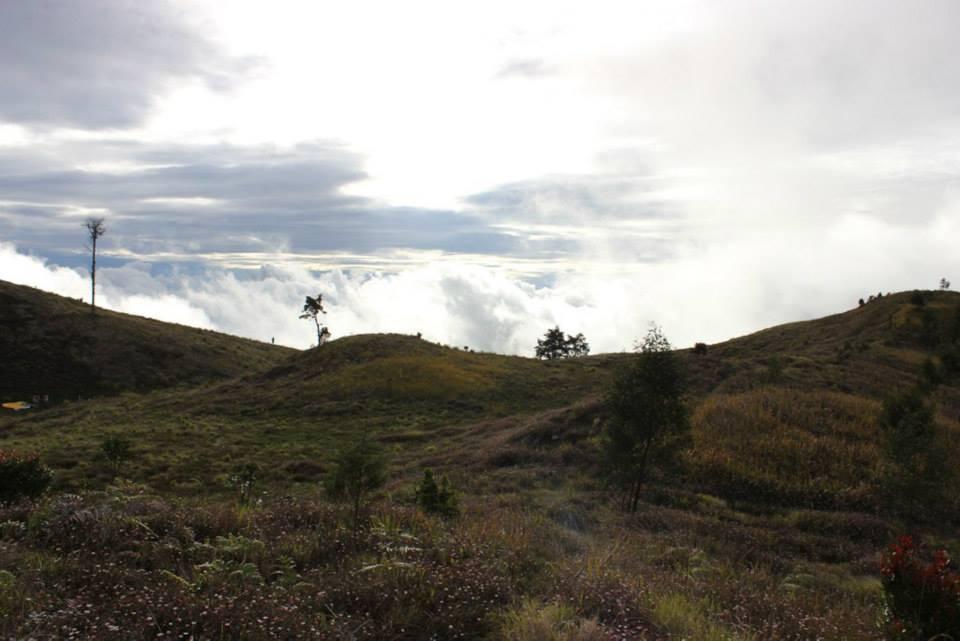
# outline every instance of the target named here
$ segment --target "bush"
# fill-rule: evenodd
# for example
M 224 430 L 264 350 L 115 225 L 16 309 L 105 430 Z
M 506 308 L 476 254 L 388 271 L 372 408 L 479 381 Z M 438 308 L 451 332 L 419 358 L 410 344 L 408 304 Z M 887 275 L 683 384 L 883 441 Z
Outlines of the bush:
M 52 471 L 41 463 L 37 454 L 26 455 L 8 451 L 0 450 L 0 502 L 10 502 L 23 497 L 36 497 L 44 492 L 52 480 Z
M 925 388 L 932 390 L 944 382 L 944 377 L 942 369 L 931 359 L 928 357 L 924 362 L 921 370 L 922 382 Z
M 604 465 L 612 485 L 620 488 L 624 494 L 624 506 L 630 513 L 637 512 L 641 489 L 647 478 L 650 464 L 671 462 L 679 451 L 686 447 L 689 434 L 689 422 L 683 395 L 685 383 L 683 371 L 672 350 L 670 343 L 657 325 L 653 325 L 638 348 L 640 353 L 628 366 L 616 373 L 606 395 L 605 402 L 611 417 L 604 435 Z
M 131 458 L 132 450 L 132 445 L 129 440 L 119 435 L 110 435 L 101 442 L 101 449 L 107 459 L 112 464 L 114 477 L 119 475 L 121 464 L 125 461 Z
M 698 342 L 694 344 L 693 353 L 697 355 L 705 355 L 708 351 L 708 347 L 706 343 Z
M 326 490 L 332 498 L 348 501 L 353 503 L 353 528 L 355 532 L 359 527 L 361 506 L 369 493 L 382 487 L 386 481 L 387 460 L 383 449 L 364 435 L 360 440 L 338 452 L 325 481 Z
M 245 463 L 237 465 L 234 469 L 233 473 L 229 478 L 229 483 L 237 490 L 239 503 L 244 506 L 250 504 L 254 493 L 254 489 L 260 470 L 259 466 L 254 463 Z
M 948 474 L 946 454 L 939 441 L 934 409 L 923 390 L 912 389 L 885 399 L 879 423 L 881 427 L 887 466 L 885 481 L 889 502 L 907 514 L 918 518 L 924 507 L 934 507 L 942 504 L 943 482 Z
M 450 485 L 446 476 L 442 477 L 439 485 L 435 480 L 431 469 L 426 469 L 422 480 L 416 489 L 416 502 L 425 512 L 438 514 L 447 517 L 455 516 L 458 512 L 457 499 L 456 494 Z
M 960 639 L 960 575 L 956 572 L 946 551 L 938 550 L 929 563 L 919 559 L 918 548 L 912 536 L 901 536 L 887 551 L 881 563 L 881 574 L 887 605 L 886 622 L 888 638 L 900 641 L 926 641 L 933 638 Z
M 960 373 L 960 345 L 953 345 L 942 350 L 940 354 L 941 369 L 944 374 L 951 376 Z

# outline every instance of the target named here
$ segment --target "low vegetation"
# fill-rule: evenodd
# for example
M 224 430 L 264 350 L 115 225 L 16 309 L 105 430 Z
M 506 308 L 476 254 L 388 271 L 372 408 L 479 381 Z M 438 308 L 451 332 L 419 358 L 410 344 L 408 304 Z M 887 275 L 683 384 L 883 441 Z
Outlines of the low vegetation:
M 937 290 L 915 304 L 910 293 L 885 295 L 844 314 L 776 328 L 697 350 L 641 349 L 639 353 L 541 361 L 446 348 L 412 336 L 388 335 L 345 337 L 308 351 L 252 362 L 239 375 L 150 391 L 115 394 L 0 416 L 0 482 L 0 638 L 65 639 L 464 639 L 526 641 L 659 639 L 913 641 L 956 632 L 956 573 L 944 550 L 956 550 L 960 487 L 955 462 L 960 446 L 960 383 L 947 355 L 960 348 L 960 295 Z M 610 485 L 611 455 L 641 452 L 646 432 L 654 435 L 638 483 Z M 626 455 L 622 478 L 636 479 L 638 458 Z M 637 439 L 612 448 L 618 430 Z M 659 400 L 665 412 L 648 411 Z
M 35 396 L 46 397 L 54 404 L 90 397 L 182 386 L 194 386 L 212 381 L 223 380 L 280 363 L 295 352 L 290 349 L 205 330 L 166 323 L 98 308 L 95 315 L 84 302 L 0 281 L 0 351 L 3 355 L 3 366 L 0 370 L 0 402 L 29 401 Z

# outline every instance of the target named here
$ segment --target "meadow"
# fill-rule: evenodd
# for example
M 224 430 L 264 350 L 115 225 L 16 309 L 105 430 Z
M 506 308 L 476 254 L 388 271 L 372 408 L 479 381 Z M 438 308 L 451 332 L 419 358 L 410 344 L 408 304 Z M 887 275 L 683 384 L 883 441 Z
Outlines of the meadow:
M 706 353 L 677 352 L 687 373 L 692 444 L 674 465 L 656 469 L 636 514 L 625 514 L 605 481 L 601 443 L 609 413 L 602 398 L 615 370 L 631 361 L 628 353 L 547 362 L 466 351 L 400 335 L 354 336 L 300 353 L 158 324 L 181 338 L 183 349 L 204 338 L 223 347 L 211 372 L 186 368 L 183 381 L 142 387 L 121 375 L 103 395 L 0 418 L 0 449 L 37 452 L 55 474 L 47 495 L 0 507 L 0 632 L 7 639 L 501 639 L 506 641 L 648 639 L 728 640 L 885 639 L 887 614 L 879 564 L 888 543 L 909 530 L 934 547 L 956 550 L 959 480 L 954 473 L 941 479 L 946 500 L 907 513 L 892 506 L 884 485 L 885 463 L 879 418 L 886 395 L 923 381 L 924 362 L 941 363 L 939 346 L 955 341 L 953 324 L 960 315 L 960 295 L 931 291 L 920 305 L 910 293 L 896 294 L 832 317 L 778 327 L 709 347 Z M 329 497 L 321 487 L 339 448 L 365 433 L 389 454 L 388 481 L 365 506 L 361 526 L 354 528 L 348 508 Z M 414 487 L 427 467 L 448 477 L 460 496 L 458 517 L 427 515 L 416 504 Z M 940 447 L 954 458 L 960 436 L 960 387 L 950 378 L 933 388 Z M 128 438 L 134 449 L 116 475 L 100 447 L 110 434 Z M 251 502 L 241 505 L 231 473 L 246 462 L 260 466 Z M 150 380 L 176 379 L 176 366 L 161 358 L 146 365 L 162 371 Z M 25 310 L 47 295 L 4 289 Z M 26 322 L 30 336 L 50 336 L 38 314 Z M 104 315 L 99 324 L 124 326 L 128 317 Z

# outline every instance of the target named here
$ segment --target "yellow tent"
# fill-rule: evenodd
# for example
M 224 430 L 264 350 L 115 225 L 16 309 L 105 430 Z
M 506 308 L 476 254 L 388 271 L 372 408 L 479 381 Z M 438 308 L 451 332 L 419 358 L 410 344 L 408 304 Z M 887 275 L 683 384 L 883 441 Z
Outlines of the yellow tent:
M 23 401 L 3 403 L 2 408 L 10 409 L 16 411 L 29 409 L 32 407 L 29 403 Z

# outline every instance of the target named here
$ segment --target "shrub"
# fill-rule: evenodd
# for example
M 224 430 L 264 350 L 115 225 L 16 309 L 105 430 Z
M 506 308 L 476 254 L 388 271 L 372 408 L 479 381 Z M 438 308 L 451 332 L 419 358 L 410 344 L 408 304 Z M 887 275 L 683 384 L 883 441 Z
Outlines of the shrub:
M 697 355 L 703 355 L 707 354 L 708 348 L 707 344 L 702 342 L 698 342 L 694 344 L 693 353 Z
M 607 392 L 605 401 L 611 417 L 604 435 L 604 464 L 612 484 L 619 487 L 624 493 L 624 507 L 631 512 L 637 511 L 642 486 L 646 480 L 650 463 L 667 463 L 686 445 L 689 429 L 687 412 L 682 396 L 684 389 L 684 375 L 667 339 L 658 326 L 653 325 L 638 348 L 640 352 L 631 364 L 615 374 L 612 384 Z
M 0 502 L 9 502 L 24 497 L 35 497 L 43 493 L 52 480 L 52 471 L 40 462 L 38 455 L 33 454 L 27 455 L 9 451 L 0 450 Z
M 902 536 L 889 547 L 881 563 L 881 577 L 885 592 L 887 610 L 886 621 L 888 638 L 900 641 L 926 641 L 933 638 L 960 639 L 960 576 L 953 567 L 949 556 L 945 550 L 937 551 L 930 562 L 921 561 L 917 544 L 911 536 Z
M 123 462 L 131 458 L 132 445 L 129 440 L 119 435 L 110 435 L 103 440 L 101 444 L 101 449 L 107 459 L 112 464 L 114 476 L 119 476 L 120 467 Z
M 326 491 L 334 498 L 349 501 L 353 504 L 353 528 L 355 532 L 358 528 L 360 519 L 360 509 L 367 495 L 385 484 L 387 461 L 382 448 L 364 435 L 360 440 L 339 452 L 325 482 Z
M 238 491 L 238 500 L 241 505 L 248 505 L 252 498 L 255 485 L 259 471 L 259 466 L 254 463 L 245 463 L 237 466 L 229 479 L 230 484 Z
M 951 376 L 960 373 L 960 343 L 943 349 L 940 354 L 941 370 L 944 374 Z
M 943 373 L 934 361 L 928 357 L 924 362 L 921 371 L 922 381 L 925 388 L 930 389 L 934 389 L 944 382 L 944 378 Z
M 901 508 L 907 514 L 918 515 L 920 507 L 937 505 L 942 494 L 942 483 L 947 474 L 946 454 L 938 441 L 934 410 L 922 390 L 912 389 L 885 399 L 879 422 L 882 430 L 887 461 L 886 486 L 890 501 Z
M 439 485 L 435 480 L 431 469 L 426 469 L 422 480 L 416 489 L 416 502 L 425 512 L 438 514 L 447 517 L 455 516 L 458 512 L 457 499 L 456 494 L 450 485 L 446 476 L 442 477 Z

